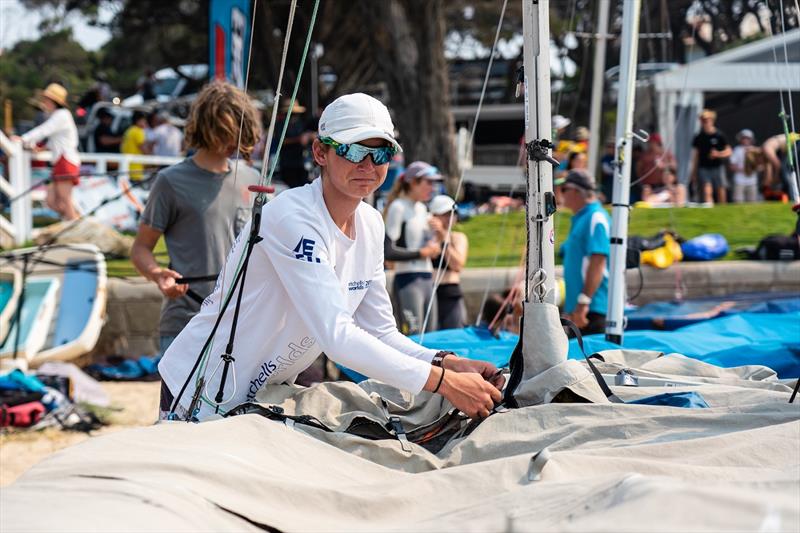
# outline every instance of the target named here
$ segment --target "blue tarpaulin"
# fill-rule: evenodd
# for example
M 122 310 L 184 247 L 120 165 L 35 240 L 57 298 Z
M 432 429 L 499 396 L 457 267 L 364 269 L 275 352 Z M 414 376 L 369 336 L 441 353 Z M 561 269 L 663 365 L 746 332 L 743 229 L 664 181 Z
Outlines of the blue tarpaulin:
M 673 302 L 653 302 L 632 310 L 626 310 L 627 330 L 642 330 L 646 329 L 673 330 L 710 319 L 742 313 L 784 313 L 800 311 L 800 293 L 745 293 Z
M 624 348 L 654 350 L 669 353 L 678 353 L 722 367 L 731 367 L 749 365 L 763 365 L 775 370 L 780 378 L 800 378 L 800 311 L 782 313 L 742 313 L 701 322 L 672 331 L 627 331 L 624 337 Z M 516 335 L 503 332 L 496 339 L 486 329 L 470 328 L 432 332 L 425 334 L 423 345 L 431 348 L 451 350 L 465 357 L 489 361 L 499 367 L 506 366 L 518 339 Z M 606 341 L 603 334 L 585 336 L 586 349 L 589 354 L 599 351 L 619 347 Z M 574 338 L 570 343 L 569 359 L 584 358 Z
M 747 365 L 763 365 L 775 370 L 780 378 L 800 378 L 800 312 L 784 313 L 744 313 L 708 320 L 671 331 L 651 331 L 647 330 L 626 332 L 623 344 L 625 348 L 655 350 L 667 353 L 674 352 L 722 367 L 731 367 Z M 619 347 L 605 340 L 603 333 L 584 337 L 586 351 L 590 353 Z M 570 342 L 569 359 L 584 358 L 575 340 Z

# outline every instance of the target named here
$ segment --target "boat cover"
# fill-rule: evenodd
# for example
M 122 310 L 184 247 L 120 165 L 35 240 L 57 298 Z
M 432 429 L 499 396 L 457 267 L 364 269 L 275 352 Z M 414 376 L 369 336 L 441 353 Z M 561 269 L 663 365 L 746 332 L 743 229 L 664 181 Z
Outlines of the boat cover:
M 447 531 L 798 531 L 800 525 L 800 403 L 788 404 L 790 389 L 776 380 L 775 373 L 761 366 L 724 369 L 682 356 L 617 350 L 606 353 L 598 366 L 605 375 L 627 367 L 637 374 L 699 383 L 670 389 L 674 392 L 693 391 L 701 395 L 709 407 L 696 409 L 626 403 L 551 403 L 492 414 L 467 436 L 451 439 L 436 454 L 419 445 L 393 438 L 374 440 L 336 431 L 329 432 L 299 423 L 287 424 L 251 414 L 200 423 L 169 422 L 94 438 L 50 456 L 0 493 L 0 531 L 346 531 L 350 532 Z M 375 381 L 361 383 L 325 383 L 306 388 L 285 385 L 267 386 L 256 399 L 264 406 L 278 405 L 288 414 L 311 415 L 332 429 L 345 428 L 357 417 L 388 421 L 380 397 L 409 432 L 450 409 L 441 398 L 424 393 L 412 398 Z M 626 401 L 663 393 L 663 387 L 612 387 Z

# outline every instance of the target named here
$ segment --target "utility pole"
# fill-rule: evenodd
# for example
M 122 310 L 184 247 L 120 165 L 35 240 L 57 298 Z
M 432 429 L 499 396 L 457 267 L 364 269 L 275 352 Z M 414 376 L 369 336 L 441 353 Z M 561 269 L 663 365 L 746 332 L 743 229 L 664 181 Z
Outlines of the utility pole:
M 600 0 L 598 7 L 598 20 L 595 41 L 594 60 L 589 129 L 590 135 L 588 158 L 588 168 L 593 175 L 598 172 L 598 156 L 600 147 L 602 143 L 602 128 L 601 121 L 604 84 L 605 62 L 608 34 L 608 29 L 610 5 L 610 0 Z

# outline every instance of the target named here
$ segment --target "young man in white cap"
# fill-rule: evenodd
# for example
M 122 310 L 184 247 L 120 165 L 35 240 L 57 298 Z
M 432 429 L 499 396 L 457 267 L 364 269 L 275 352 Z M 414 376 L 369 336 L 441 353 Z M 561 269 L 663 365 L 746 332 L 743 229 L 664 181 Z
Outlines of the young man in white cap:
M 283 192 L 264 207 L 257 243 L 252 252 L 241 299 L 231 372 L 224 386 L 224 402 L 215 407 L 215 397 L 205 399 L 193 414 L 202 419 L 218 409 L 221 413 L 254 398 L 264 384 L 290 382 L 324 350 L 328 357 L 356 371 L 415 394 L 423 390 L 439 393 L 470 417 L 485 416 L 502 397 L 498 388 L 502 383 L 493 365 L 423 348 L 397 332 L 383 273 L 384 224 L 379 213 L 362 200 L 382 184 L 391 158 L 400 148 L 393 136 L 394 128 L 386 107 L 372 97 L 360 93 L 342 96 L 328 106 L 320 118 L 318 138 L 313 141 L 313 155 L 322 175 L 309 185 Z M 192 386 L 197 376 L 190 372 L 217 319 L 220 304 L 234 280 L 237 265 L 247 245 L 247 226 L 233 247 L 214 292 L 206 300 L 201 309 L 171 345 L 158 367 L 167 390 L 162 386 L 162 412 L 167 411 L 188 376 Z M 227 344 L 234 313 L 232 304 L 223 315 L 204 374 L 209 395 L 219 391 L 222 372 L 212 370 L 223 361 L 217 357 Z M 193 386 L 180 399 L 177 414 L 184 414 L 195 390 Z
M 468 251 L 468 239 L 465 233 L 451 230 L 458 219 L 453 198 L 446 195 L 437 195 L 430 202 L 429 209 L 431 216 L 429 224 L 437 241 L 443 244 L 442 248 L 444 257 L 440 256 L 432 259 L 432 263 L 439 281 L 436 291 L 438 314 L 438 330 L 462 328 L 467 325 L 467 318 L 466 307 L 460 285 L 460 274 L 466 263 Z
M 729 163 L 733 172 L 733 199 L 735 203 L 752 202 L 758 201 L 758 164 L 763 157 L 760 149 L 753 146 L 755 139 L 751 129 L 743 129 L 736 136 L 738 144 L 733 150 L 729 159 Z

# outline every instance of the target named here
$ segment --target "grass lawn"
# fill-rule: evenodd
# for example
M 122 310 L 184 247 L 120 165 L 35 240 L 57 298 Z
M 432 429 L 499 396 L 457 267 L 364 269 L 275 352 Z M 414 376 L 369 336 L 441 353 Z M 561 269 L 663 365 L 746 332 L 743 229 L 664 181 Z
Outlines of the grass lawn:
M 108 276 L 115 277 L 133 277 L 140 275 L 135 269 L 129 259 L 112 259 L 107 261 L 107 268 Z M 166 245 L 163 237 L 158 241 L 154 250 L 155 257 L 157 261 L 165 267 L 169 262 L 167 254 Z
M 796 216 L 788 205 L 776 203 L 758 203 L 754 204 L 732 204 L 709 208 L 687 208 L 661 209 L 635 208 L 631 210 L 629 235 L 650 236 L 664 229 L 670 229 L 687 239 L 706 233 L 720 233 L 727 239 L 730 250 L 725 260 L 735 259 L 734 250 L 743 246 L 754 246 L 767 234 L 789 234 L 793 231 Z M 515 266 L 519 263 L 526 241 L 523 211 L 508 214 L 480 215 L 458 225 L 458 229 L 468 234 L 470 246 L 467 267 L 485 267 L 494 265 L 497 256 L 496 266 Z M 565 241 L 569 231 L 571 214 L 565 210 L 555 215 L 556 246 Z
M 727 238 L 731 251 L 724 259 L 735 259 L 733 251 L 740 246 L 755 246 L 761 238 L 772 233 L 791 234 L 795 221 L 795 216 L 788 205 L 775 203 L 735 204 L 709 208 L 650 209 L 636 208 L 631 211 L 630 224 L 630 234 L 649 236 L 663 229 L 672 229 L 686 239 L 706 233 L 720 233 Z M 513 266 L 519 264 L 526 240 L 523 211 L 506 215 L 479 215 L 457 226 L 468 235 L 470 244 L 468 267 L 485 267 L 494 265 L 497 254 L 496 266 Z M 138 276 L 130 260 L 108 260 L 108 276 L 120 277 Z M 569 231 L 571 214 L 565 210 L 556 214 L 555 223 L 557 245 L 565 240 Z M 157 260 L 165 266 L 169 263 L 163 238 L 158 241 L 155 251 Z

